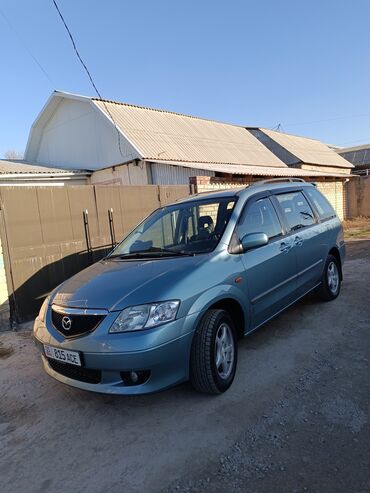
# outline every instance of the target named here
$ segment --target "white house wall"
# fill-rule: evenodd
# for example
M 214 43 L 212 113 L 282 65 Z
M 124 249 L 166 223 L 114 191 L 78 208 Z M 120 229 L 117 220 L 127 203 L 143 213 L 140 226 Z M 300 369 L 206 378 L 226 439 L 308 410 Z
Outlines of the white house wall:
M 126 139 L 121 135 L 120 140 L 121 153 L 119 148 L 117 131 L 90 102 L 62 99 L 55 111 L 43 128 L 40 129 L 41 138 L 36 153 L 36 162 L 71 169 L 76 168 L 97 169 L 132 160 L 139 157 L 136 151 Z
M 91 185 L 146 185 L 150 183 L 148 178 L 147 163 L 142 161 L 137 163 L 130 163 L 123 165 L 116 166 L 105 169 L 94 171 L 91 176 L 90 181 Z
M 183 184 L 189 184 L 189 178 L 193 176 L 215 176 L 215 172 L 213 171 L 189 168 L 187 167 L 177 166 L 161 163 L 151 163 L 151 167 L 152 183 L 160 185 Z

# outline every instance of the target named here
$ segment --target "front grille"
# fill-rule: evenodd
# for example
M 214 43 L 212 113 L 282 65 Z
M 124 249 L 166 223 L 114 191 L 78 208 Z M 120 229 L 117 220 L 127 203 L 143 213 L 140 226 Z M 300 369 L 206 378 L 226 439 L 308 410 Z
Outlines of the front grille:
M 54 327 L 67 338 L 73 337 L 87 333 L 92 331 L 97 328 L 101 321 L 104 319 L 105 315 L 71 314 L 61 313 L 52 309 L 51 314 Z M 70 322 L 65 319 L 68 318 Z
M 51 368 L 58 373 L 69 378 L 80 381 L 88 383 L 96 384 L 100 383 L 101 379 L 101 370 L 90 369 L 77 366 L 66 363 L 64 363 L 48 358 L 48 363 Z

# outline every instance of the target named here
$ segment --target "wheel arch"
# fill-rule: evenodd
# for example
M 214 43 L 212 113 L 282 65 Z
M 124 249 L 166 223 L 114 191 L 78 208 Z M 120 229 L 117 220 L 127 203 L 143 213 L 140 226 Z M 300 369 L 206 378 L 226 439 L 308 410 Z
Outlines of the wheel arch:
M 330 255 L 334 256 L 337 260 L 339 265 L 339 269 L 340 279 L 342 282 L 343 278 L 342 267 L 342 263 L 340 253 L 338 248 L 336 247 L 332 247 L 328 253 Z
M 229 315 L 233 322 L 236 329 L 238 338 L 242 338 L 244 336 L 246 329 L 246 319 L 245 314 L 242 307 L 239 302 L 232 298 L 225 298 L 218 301 L 214 304 L 209 307 L 211 309 L 221 309 L 226 311 Z
M 216 309 L 225 310 L 229 315 L 233 322 L 236 329 L 238 338 L 242 338 L 245 334 L 247 326 L 247 317 L 245 312 L 241 304 L 237 299 L 230 297 L 226 297 L 214 301 L 209 303 L 202 312 L 202 313 L 197 322 L 198 324 L 207 311 L 211 309 Z

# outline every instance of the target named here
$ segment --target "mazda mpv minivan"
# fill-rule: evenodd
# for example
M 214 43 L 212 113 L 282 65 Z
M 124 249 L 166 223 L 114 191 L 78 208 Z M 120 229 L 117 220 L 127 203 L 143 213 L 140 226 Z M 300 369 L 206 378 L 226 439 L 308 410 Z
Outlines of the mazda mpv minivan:
M 314 185 L 298 179 L 261 181 L 242 189 L 194 195 L 155 211 L 145 219 L 105 258 L 79 273 L 59 286 L 45 301 L 35 322 L 34 337 L 40 351 L 45 371 L 60 382 L 86 390 L 114 394 L 139 394 L 157 391 L 187 380 L 199 391 L 214 394 L 222 393 L 232 385 L 237 365 L 237 342 L 239 337 L 249 334 L 314 289 L 323 301 L 335 300 L 340 291 L 345 250 L 341 223 L 330 204 Z

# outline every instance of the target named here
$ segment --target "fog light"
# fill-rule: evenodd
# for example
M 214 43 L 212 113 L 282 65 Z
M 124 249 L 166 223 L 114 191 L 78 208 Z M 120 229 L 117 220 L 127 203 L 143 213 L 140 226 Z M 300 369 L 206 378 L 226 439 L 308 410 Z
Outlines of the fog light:
M 132 371 L 130 373 L 130 378 L 133 384 L 136 384 L 138 382 L 139 376 L 136 372 Z
M 130 386 L 139 385 L 144 383 L 149 379 L 150 375 L 150 370 L 141 370 L 137 371 L 132 370 L 130 371 L 124 371 L 120 372 L 120 374 L 121 378 L 126 386 Z

